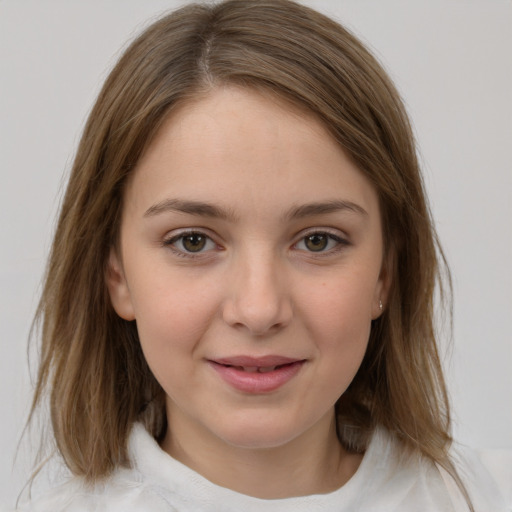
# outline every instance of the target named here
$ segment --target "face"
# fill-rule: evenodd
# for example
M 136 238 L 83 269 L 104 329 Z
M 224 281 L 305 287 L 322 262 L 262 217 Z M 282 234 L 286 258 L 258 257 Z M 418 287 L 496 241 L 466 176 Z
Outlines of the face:
M 196 432 L 209 442 L 249 448 L 277 447 L 332 425 L 335 403 L 355 376 L 366 350 L 372 320 L 380 314 L 379 300 L 385 301 L 387 280 L 383 265 L 383 244 L 377 192 L 317 120 L 279 101 L 256 92 L 227 87 L 216 90 L 172 113 L 140 160 L 125 193 L 119 251 L 111 254 L 108 283 L 113 305 L 122 318 L 136 321 L 144 356 L 165 392 L 170 429 L 192 437 Z

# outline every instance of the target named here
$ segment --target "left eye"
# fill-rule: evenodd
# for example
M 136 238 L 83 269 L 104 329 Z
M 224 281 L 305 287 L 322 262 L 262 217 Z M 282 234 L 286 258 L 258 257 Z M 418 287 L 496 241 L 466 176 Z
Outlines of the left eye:
M 201 253 L 215 248 L 215 244 L 211 238 L 202 233 L 191 232 L 189 233 L 183 233 L 170 239 L 165 242 L 165 245 L 171 246 L 176 250 L 183 253 Z
M 343 243 L 341 239 L 331 234 L 327 233 L 320 232 L 316 232 L 307 235 L 300 240 L 295 246 L 298 250 L 304 250 L 310 252 L 325 252 L 333 249 L 341 243 Z

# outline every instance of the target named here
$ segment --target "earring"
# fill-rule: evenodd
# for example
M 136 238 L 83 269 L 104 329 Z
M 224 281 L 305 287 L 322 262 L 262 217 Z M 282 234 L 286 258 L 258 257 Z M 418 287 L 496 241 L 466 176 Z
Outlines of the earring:
M 381 300 L 379 300 L 379 308 L 381 312 L 383 309 L 383 304 Z

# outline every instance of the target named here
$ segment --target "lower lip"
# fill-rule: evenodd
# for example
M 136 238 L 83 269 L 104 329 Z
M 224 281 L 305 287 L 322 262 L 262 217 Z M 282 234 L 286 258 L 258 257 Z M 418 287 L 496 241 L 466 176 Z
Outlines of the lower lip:
M 269 393 L 278 389 L 283 386 L 293 378 L 299 372 L 305 361 L 299 361 L 285 365 L 272 371 L 263 373 L 257 372 L 248 372 L 232 366 L 227 366 L 210 361 L 210 365 L 220 376 L 224 381 L 237 390 L 247 393 L 258 394 Z

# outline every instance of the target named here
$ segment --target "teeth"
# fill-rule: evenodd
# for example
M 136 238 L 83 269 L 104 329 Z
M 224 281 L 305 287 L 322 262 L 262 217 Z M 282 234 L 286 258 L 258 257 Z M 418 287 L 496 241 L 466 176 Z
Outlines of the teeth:
M 240 371 L 244 371 L 250 373 L 255 373 L 257 372 L 262 373 L 266 373 L 274 371 L 278 366 L 263 367 L 259 367 L 255 366 L 256 367 L 249 367 L 235 366 L 233 367 Z
M 265 373 L 269 372 L 274 371 L 276 367 L 274 366 L 272 367 L 260 367 L 258 371 L 261 373 Z

